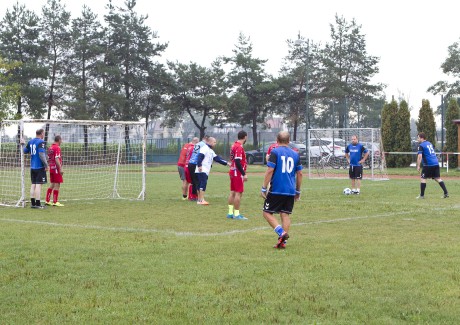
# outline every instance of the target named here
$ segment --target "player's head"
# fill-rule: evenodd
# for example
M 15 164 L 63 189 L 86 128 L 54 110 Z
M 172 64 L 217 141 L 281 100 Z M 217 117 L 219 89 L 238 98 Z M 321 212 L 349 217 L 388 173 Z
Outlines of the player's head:
M 419 134 L 418 132 L 418 140 L 420 143 L 424 141 L 426 141 L 426 136 L 424 132 L 420 132 Z
M 38 138 L 42 138 L 43 140 L 45 132 L 44 129 L 39 129 L 37 130 L 36 131 L 36 137 Z
M 210 136 L 208 135 L 204 135 L 202 139 L 203 142 L 208 143 Z
M 246 131 L 242 130 L 238 132 L 238 140 L 244 140 L 243 144 L 246 143 L 247 137 L 248 136 Z
M 351 140 L 352 144 L 354 145 L 358 144 L 358 139 L 357 135 L 352 135 Z
M 56 135 L 54 138 L 54 142 L 58 144 L 61 144 L 62 142 L 62 137 L 60 135 Z
M 209 137 L 208 140 L 207 144 L 212 148 L 214 147 L 217 141 L 216 140 L 214 137 Z
M 277 140 L 278 144 L 283 145 L 288 145 L 290 141 L 290 136 L 289 132 L 285 131 L 280 131 L 277 136 Z
M 197 144 L 199 142 L 199 138 L 198 137 L 194 137 L 193 139 L 192 137 L 191 143 L 193 144 Z

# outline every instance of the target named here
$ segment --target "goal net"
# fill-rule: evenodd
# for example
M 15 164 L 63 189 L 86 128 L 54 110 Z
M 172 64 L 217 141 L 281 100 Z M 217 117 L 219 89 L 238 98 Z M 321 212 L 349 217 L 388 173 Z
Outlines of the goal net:
M 351 136 L 356 135 L 358 140 L 369 151 L 369 155 L 363 166 L 363 179 L 384 180 L 388 179 L 380 130 L 376 128 L 366 128 L 354 129 L 344 128 L 342 129 L 313 129 L 309 130 L 309 145 L 308 170 L 309 178 L 348 178 L 349 165 L 345 156 L 345 150 L 347 145 L 351 143 Z
M 20 145 L 20 138 L 24 139 L 25 143 L 36 136 L 36 130 L 45 129 L 45 140 L 47 148 L 53 143 L 55 135 L 60 135 L 62 139 L 61 150 L 63 162 L 64 182 L 61 186 L 59 201 L 105 199 L 126 199 L 143 200 L 145 195 L 145 180 L 146 134 L 145 124 L 141 122 L 78 121 L 64 120 L 57 121 L 47 120 L 5 120 L 0 123 L 0 205 L 24 207 L 25 203 L 29 202 L 30 188 L 30 156 L 23 154 L 23 145 Z M 48 184 L 42 186 L 42 202 L 49 184 L 49 173 L 47 174 Z

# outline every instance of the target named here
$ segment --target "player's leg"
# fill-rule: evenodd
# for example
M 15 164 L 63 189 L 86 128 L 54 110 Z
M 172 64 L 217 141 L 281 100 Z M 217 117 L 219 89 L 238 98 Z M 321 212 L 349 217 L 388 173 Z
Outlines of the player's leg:
M 420 191 L 420 195 L 416 198 L 419 199 L 424 199 L 424 197 L 426 186 L 426 180 L 430 173 L 430 172 L 427 167 L 428 166 L 423 166 L 422 169 L 421 174 Z
M 31 186 L 30 190 L 31 206 L 32 208 L 35 207 L 36 203 L 35 194 L 35 188 L 36 184 L 32 183 Z
M 228 199 L 228 211 L 227 218 L 232 219 L 234 216 L 234 206 L 235 192 L 231 190 Z
M 447 189 L 444 182 L 443 181 L 440 177 L 440 170 L 439 166 L 435 166 L 433 169 L 433 176 L 435 181 L 439 184 L 443 191 L 443 198 L 448 198 L 449 196 Z
M 41 205 L 41 192 L 42 184 L 35 184 L 34 192 L 35 202 L 35 206 L 40 207 Z
M 53 206 L 63 206 L 63 204 L 59 203 L 58 200 L 59 196 L 60 188 L 61 183 L 57 182 L 55 184 L 54 182 L 53 193 Z
M 240 208 L 241 200 L 244 190 L 244 184 L 243 177 L 240 175 L 233 175 L 235 176 L 231 176 L 231 189 L 234 194 L 233 195 L 234 218 L 234 219 L 241 220 L 248 220 L 244 216 L 240 214 Z
M 285 229 L 281 226 L 276 218 L 275 219 L 274 213 L 279 212 L 279 211 L 283 205 L 283 196 L 279 195 L 275 195 L 268 193 L 267 197 L 264 202 L 263 209 L 263 216 L 265 219 L 273 229 L 278 236 L 278 241 L 274 248 L 284 248 L 282 244 L 289 236 Z

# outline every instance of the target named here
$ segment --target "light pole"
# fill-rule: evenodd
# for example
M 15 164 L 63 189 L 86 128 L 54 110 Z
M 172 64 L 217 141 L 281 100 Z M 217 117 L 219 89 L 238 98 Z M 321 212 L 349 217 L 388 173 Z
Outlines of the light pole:
M 295 46 L 300 47 L 302 54 L 303 52 L 302 44 L 306 43 L 305 69 L 305 87 L 306 91 L 305 98 L 305 108 L 306 132 L 305 136 L 306 142 L 306 153 L 308 158 L 310 154 L 309 149 L 309 134 L 308 132 L 310 127 L 309 122 L 309 60 L 309 39 L 305 40 L 299 38 L 294 42 Z

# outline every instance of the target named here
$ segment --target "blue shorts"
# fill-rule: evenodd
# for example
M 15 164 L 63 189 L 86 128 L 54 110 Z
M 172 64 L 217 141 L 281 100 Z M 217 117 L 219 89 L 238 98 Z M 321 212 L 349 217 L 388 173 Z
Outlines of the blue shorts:
M 201 191 L 206 191 L 206 187 L 208 179 L 208 175 L 205 173 L 196 173 L 197 179 L 198 177 L 199 184 L 198 189 Z

